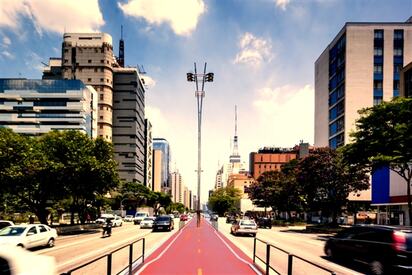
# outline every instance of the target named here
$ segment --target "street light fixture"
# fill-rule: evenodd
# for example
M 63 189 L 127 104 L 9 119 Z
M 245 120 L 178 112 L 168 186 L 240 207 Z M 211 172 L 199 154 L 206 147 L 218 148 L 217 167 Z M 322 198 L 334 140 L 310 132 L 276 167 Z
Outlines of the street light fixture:
M 214 73 L 206 73 L 207 62 L 204 65 L 204 70 L 203 74 L 199 73 L 198 75 L 197 70 L 196 63 L 194 63 L 194 73 L 187 73 L 187 81 L 191 82 L 195 82 L 196 87 L 195 96 L 197 99 L 198 121 L 198 160 L 197 177 L 198 175 L 197 184 L 197 213 L 198 219 L 197 226 L 200 226 L 199 220 L 200 222 L 200 197 L 201 175 L 201 129 L 202 113 L 203 101 L 204 95 L 205 97 L 204 86 L 205 82 L 213 82 L 214 78 Z M 199 91 L 199 83 L 201 80 L 201 88 Z

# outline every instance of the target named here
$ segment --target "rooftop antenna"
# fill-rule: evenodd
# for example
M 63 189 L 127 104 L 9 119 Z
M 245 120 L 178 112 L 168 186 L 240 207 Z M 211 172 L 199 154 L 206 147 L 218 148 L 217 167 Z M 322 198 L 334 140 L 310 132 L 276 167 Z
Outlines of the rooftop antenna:
M 124 48 L 123 31 L 123 25 L 121 25 L 121 38 L 119 42 L 119 55 L 118 62 L 120 67 L 124 67 L 125 59 L 124 52 Z

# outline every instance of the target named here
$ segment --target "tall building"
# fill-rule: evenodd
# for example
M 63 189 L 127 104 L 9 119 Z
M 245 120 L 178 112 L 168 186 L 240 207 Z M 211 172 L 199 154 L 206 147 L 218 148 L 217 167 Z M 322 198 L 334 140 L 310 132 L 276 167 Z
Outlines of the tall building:
M 280 171 L 283 164 L 287 163 L 292 160 L 297 158 L 299 153 L 299 149 L 295 148 L 280 148 L 266 147 L 254 152 L 250 153 L 250 158 L 249 163 L 250 167 L 249 170 L 253 178 L 257 180 L 262 173 L 269 171 Z
M 404 65 L 412 61 L 412 16 L 407 22 L 374 23 L 358 23 L 348 22 L 326 48 L 315 63 L 315 146 L 336 148 L 350 141 L 349 133 L 355 129 L 355 122 L 359 117 L 358 110 L 375 105 L 399 95 L 400 85 L 400 71 Z
M 156 192 L 161 192 L 162 190 L 162 171 L 163 169 L 162 164 L 164 161 L 164 156 L 162 151 L 154 148 L 153 153 L 153 174 L 152 172 L 153 180 L 153 186 L 152 190 Z
M 409 98 L 412 97 L 412 62 L 411 62 L 408 64 L 402 69 L 400 77 L 400 96 Z
M 152 177 L 153 163 L 153 151 L 152 130 L 152 126 L 149 120 L 147 118 L 145 121 L 145 139 L 146 137 L 145 144 L 145 154 L 146 158 L 145 165 L 145 173 L 144 171 L 145 177 L 144 182 L 147 187 L 152 190 L 153 181 Z
M 153 149 L 156 150 L 161 150 L 163 155 L 161 165 L 161 180 L 160 178 L 162 191 L 167 192 L 165 193 L 170 193 L 169 179 L 170 171 L 170 163 L 171 157 L 170 152 L 170 148 L 169 144 L 167 140 L 163 138 L 154 138 L 153 141 Z
M 85 133 L 94 139 L 97 134 L 97 121 L 96 117 L 97 113 L 97 94 L 93 87 L 84 85 L 80 80 L 48 80 L 26 79 L 0 79 L 0 127 L 4 127 L 11 128 L 14 132 L 31 135 L 38 135 L 46 133 L 52 130 L 78 130 Z
M 141 184 L 145 184 L 145 169 L 146 157 L 145 146 L 146 140 L 145 135 L 144 102 L 145 90 L 138 72 L 136 68 L 113 68 L 114 81 L 113 90 L 113 101 L 112 140 L 115 154 L 115 158 L 118 163 L 118 168 L 120 179 L 126 182 L 136 182 Z
M 183 203 L 186 208 L 189 208 L 190 206 L 190 195 L 188 187 L 185 186 L 184 188 L 183 197 Z
M 175 171 L 170 174 L 170 184 L 172 200 L 175 203 L 183 203 L 183 196 L 184 186 L 181 174 L 180 175 L 179 171 Z
M 113 53 L 112 38 L 109 34 L 103 33 L 65 33 L 63 37 L 62 52 L 62 75 L 63 79 L 77 79 L 81 80 L 87 85 L 92 85 L 98 93 L 98 135 L 108 141 L 112 141 L 113 111 L 113 67 L 116 62 Z

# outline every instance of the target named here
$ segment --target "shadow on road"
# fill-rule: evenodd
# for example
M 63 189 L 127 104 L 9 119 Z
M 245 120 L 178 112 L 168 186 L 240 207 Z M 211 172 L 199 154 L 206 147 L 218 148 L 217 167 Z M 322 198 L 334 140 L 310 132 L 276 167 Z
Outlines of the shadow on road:
M 322 256 L 320 257 L 328 261 L 347 268 L 363 274 L 370 274 L 367 266 L 364 264 L 348 259 L 336 259 L 325 256 Z

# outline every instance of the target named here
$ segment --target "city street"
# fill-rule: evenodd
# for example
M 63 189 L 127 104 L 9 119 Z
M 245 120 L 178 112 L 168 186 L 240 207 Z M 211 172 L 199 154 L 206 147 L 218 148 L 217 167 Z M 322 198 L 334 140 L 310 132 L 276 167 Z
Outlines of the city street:
M 363 274 L 350 269 L 327 260 L 324 256 L 323 247 L 326 240 L 317 234 L 309 234 L 290 232 L 285 232 L 287 228 L 273 227 L 270 229 L 266 229 L 258 228 L 257 238 L 274 245 L 288 252 L 301 257 L 311 262 L 316 263 L 339 274 Z M 225 218 L 219 218 L 218 229 L 223 234 L 249 256 L 253 258 L 253 237 L 247 236 L 234 236 L 230 234 L 230 230 L 231 224 L 227 224 Z M 287 274 L 287 255 L 283 252 L 271 248 L 271 266 L 282 274 Z M 293 267 L 293 274 L 330 274 L 294 258 Z M 266 245 L 257 241 L 256 255 L 265 260 Z M 264 270 L 264 265 L 256 258 L 256 263 Z
M 110 252 L 122 246 L 130 243 L 143 237 L 146 239 L 146 254 L 150 252 L 168 238 L 179 229 L 179 221 L 175 218 L 175 229 L 171 232 L 158 232 L 152 233 L 151 229 L 140 229 L 139 226 L 132 223 L 123 223 L 122 227 L 113 228 L 111 237 L 102 238 L 102 233 L 84 234 L 72 236 L 61 236 L 57 238 L 55 247 L 51 248 L 43 248 L 33 252 L 37 254 L 52 256 L 56 259 L 58 273 L 65 272 L 91 260 Z M 113 259 L 112 272 L 116 274 L 128 265 L 129 246 L 113 254 Z M 86 267 L 73 274 L 102 274 L 106 272 L 107 264 L 107 259 L 104 258 Z M 141 255 L 142 249 L 142 242 L 139 242 L 134 245 L 133 254 L 133 259 L 137 258 Z

